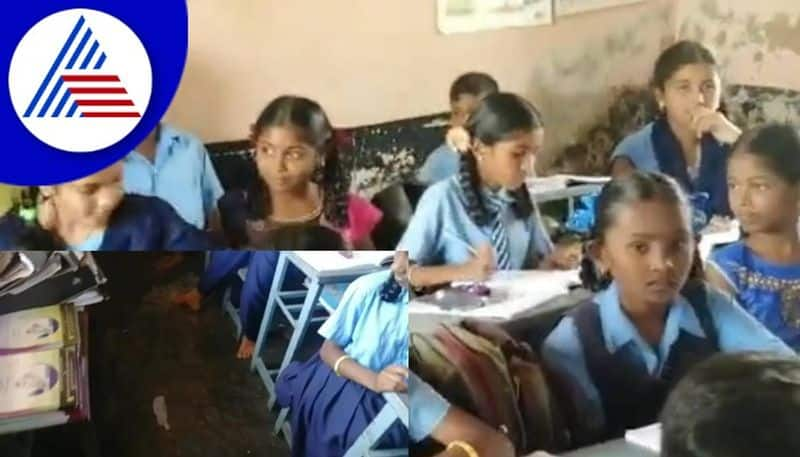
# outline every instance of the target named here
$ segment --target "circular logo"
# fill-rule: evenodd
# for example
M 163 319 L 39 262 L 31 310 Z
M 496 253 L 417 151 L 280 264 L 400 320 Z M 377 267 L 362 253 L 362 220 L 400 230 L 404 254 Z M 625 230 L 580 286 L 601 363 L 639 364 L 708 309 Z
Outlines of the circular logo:
M 139 38 L 127 25 L 110 14 L 90 9 L 69 9 L 49 15 L 34 25 L 22 38 L 16 48 L 9 67 L 9 91 L 16 114 L 29 132 L 46 144 L 60 150 L 79 153 L 97 151 L 116 144 L 134 130 L 144 115 L 151 97 L 152 85 L 152 70 L 146 50 Z

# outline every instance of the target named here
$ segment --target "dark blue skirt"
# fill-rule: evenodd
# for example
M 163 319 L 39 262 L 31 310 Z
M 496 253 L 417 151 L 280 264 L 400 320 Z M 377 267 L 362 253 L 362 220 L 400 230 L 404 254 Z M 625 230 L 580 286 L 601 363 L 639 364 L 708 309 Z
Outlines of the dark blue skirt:
M 343 455 L 378 414 L 386 403 L 382 395 L 369 390 L 357 383 L 336 375 L 333 371 L 317 354 L 305 363 L 295 362 L 289 365 L 281 374 L 276 385 L 277 402 L 282 407 L 289 407 L 292 430 L 292 457 L 339 457 Z M 391 426 L 380 440 L 376 448 L 406 448 L 408 444 L 408 429 L 398 420 Z

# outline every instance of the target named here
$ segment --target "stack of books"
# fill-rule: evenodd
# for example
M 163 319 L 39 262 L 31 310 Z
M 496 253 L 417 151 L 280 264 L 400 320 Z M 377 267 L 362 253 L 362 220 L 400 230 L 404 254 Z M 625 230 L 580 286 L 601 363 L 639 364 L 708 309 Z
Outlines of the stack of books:
M 81 254 L 69 252 L 22 251 L 0 253 L 0 434 L 17 432 L 84 420 L 90 418 L 88 359 L 88 318 L 84 307 L 106 300 L 101 287 L 106 279 L 90 254 Z

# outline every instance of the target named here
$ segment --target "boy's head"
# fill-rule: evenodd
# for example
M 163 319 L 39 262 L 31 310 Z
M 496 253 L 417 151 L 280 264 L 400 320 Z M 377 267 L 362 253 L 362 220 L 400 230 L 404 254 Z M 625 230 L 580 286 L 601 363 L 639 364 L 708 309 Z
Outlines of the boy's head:
M 468 118 L 477 107 L 480 100 L 485 96 L 499 91 L 499 87 L 496 81 L 489 74 L 474 72 L 470 72 L 460 76 L 451 84 L 450 93 L 451 117 L 450 122 L 451 126 L 464 126 Z
M 727 457 L 800 456 L 800 362 L 799 358 L 757 353 L 741 353 L 717 356 L 699 365 L 682 380 L 671 394 L 662 413 L 662 457 Z

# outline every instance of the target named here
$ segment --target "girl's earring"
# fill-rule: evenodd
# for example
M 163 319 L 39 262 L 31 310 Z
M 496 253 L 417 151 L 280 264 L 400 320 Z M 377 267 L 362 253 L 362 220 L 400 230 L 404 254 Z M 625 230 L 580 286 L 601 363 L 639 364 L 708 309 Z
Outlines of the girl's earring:
M 320 164 L 315 169 L 313 173 L 311 178 L 313 182 L 318 184 L 322 182 L 324 177 L 323 168 Z

